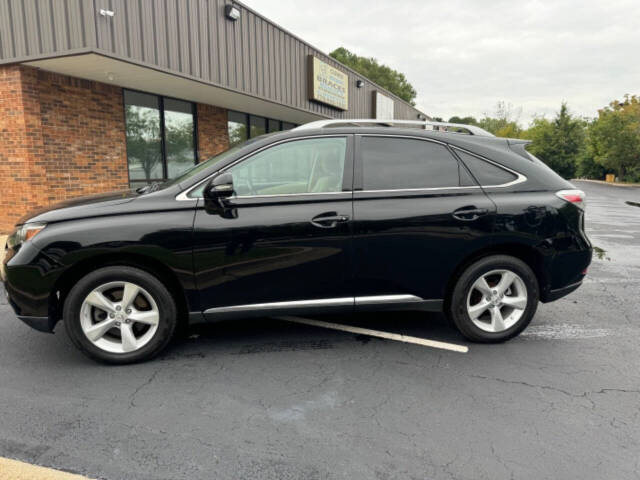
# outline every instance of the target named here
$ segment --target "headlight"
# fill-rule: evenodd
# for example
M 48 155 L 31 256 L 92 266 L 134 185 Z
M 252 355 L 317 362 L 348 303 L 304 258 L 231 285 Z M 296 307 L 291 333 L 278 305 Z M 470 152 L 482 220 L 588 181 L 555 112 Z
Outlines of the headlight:
M 7 238 L 7 243 L 8 247 L 12 248 L 21 244 L 31 239 L 41 231 L 47 225 L 44 223 L 25 223 L 17 228 L 15 232 Z

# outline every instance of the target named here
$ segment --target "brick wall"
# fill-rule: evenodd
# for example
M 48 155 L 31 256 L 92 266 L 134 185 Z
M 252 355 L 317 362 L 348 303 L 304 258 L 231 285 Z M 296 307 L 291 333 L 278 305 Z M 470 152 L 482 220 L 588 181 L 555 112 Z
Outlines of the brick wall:
M 55 203 L 68 198 L 128 188 L 128 174 L 122 88 L 42 71 L 38 71 L 38 80 L 42 138 L 44 143 L 44 155 L 43 164 L 46 170 L 47 194 L 47 204 Z
M 17 220 L 30 210 L 48 206 L 64 199 L 128 187 L 126 152 L 121 88 L 46 72 L 24 66 L 0 66 L 0 232 L 9 232 Z
M 0 234 L 9 232 L 17 220 L 31 210 L 48 206 L 68 198 L 128 188 L 128 175 L 122 89 L 118 87 L 47 72 L 25 66 L 0 66 Z M 197 104 L 199 160 L 204 160 L 228 148 L 227 111 L 210 105 Z
M 45 170 L 42 164 L 44 149 L 40 129 L 40 118 L 38 102 L 34 97 L 37 79 L 33 78 L 33 72 L 16 66 L 0 67 L 0 232 L 8 232 L 18 218 L 30 209 L 36 208 L 42 204 L 33 192 L 34 189 L 43 188 Z
M 198 134 L 198 149 L 199 161 L 205 160 L 229 148 L 229 143 L 227 125 L 227 110 L 214 106 L 203 104 L 197 104 Z

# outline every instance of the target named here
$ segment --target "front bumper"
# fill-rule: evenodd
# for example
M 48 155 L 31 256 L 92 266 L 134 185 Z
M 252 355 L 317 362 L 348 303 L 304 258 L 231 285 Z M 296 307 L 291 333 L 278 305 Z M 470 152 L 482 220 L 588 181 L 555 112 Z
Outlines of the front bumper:
M 25 316 L 17 315 L 18 320 L 19 319 L 32 328 L 39 331 L 47 333 L 53 333 L 54 327 L 57 322 L 49 317 L 41 317 Z
M 40 252 L 31 242 L 27 242 L 18 249 L 7 248 L 1 271 L 8 302 L 19 319 L 36 330 L 52 333 L 58 320 L 56 305 L 55 286 L 57 280 L 64 269 L 54 260 Z

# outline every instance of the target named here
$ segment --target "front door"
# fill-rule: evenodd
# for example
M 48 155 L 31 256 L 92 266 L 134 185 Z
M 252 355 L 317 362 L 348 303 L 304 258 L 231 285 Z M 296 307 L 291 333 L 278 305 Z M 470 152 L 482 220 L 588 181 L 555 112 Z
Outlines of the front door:
M 442 306 L 448 279 L 462 260 L 489 238 L 495 215 L 495 206 L 451 152 L 444 144 L 417 138 L 394 136 L 364 136 L 357 136 L 356 172 L 354 198 L 354 274 L 356 306 L 382 302 L 423 304 L 420 308 L 438 310 Z
M 266 312 L 318 310 L 349 307 L 353 304 L 353 293 L 350 286 L 351 274 L 351 255 L 353 152 L 351 135 L 328 135 L 287 141 L 265 148 L 225 170 L 233 176 L 235 195 L 228 200 L 228 206 L 233 212 L 230 216 L 206 212 L 201 199 L 196 213 L 194 229 L 194 265 L 201 302 L 206 317 L 215 318 Z

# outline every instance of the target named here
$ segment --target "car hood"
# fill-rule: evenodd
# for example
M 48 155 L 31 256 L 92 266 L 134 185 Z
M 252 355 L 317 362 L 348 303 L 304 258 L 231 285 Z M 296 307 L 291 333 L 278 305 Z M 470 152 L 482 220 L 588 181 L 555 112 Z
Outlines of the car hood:
M 35 210 L 30 212 L 19 220 L 18 224 L 30 222 L 40 222 L 49 223 L 91 216 L 97 216 L 113 214 L 120 210 L 122 205 L 131 202 L 141 196 L 134 190 L 123 190 L 114 192 L 75 198 L 58 203 L 48 207 Z

